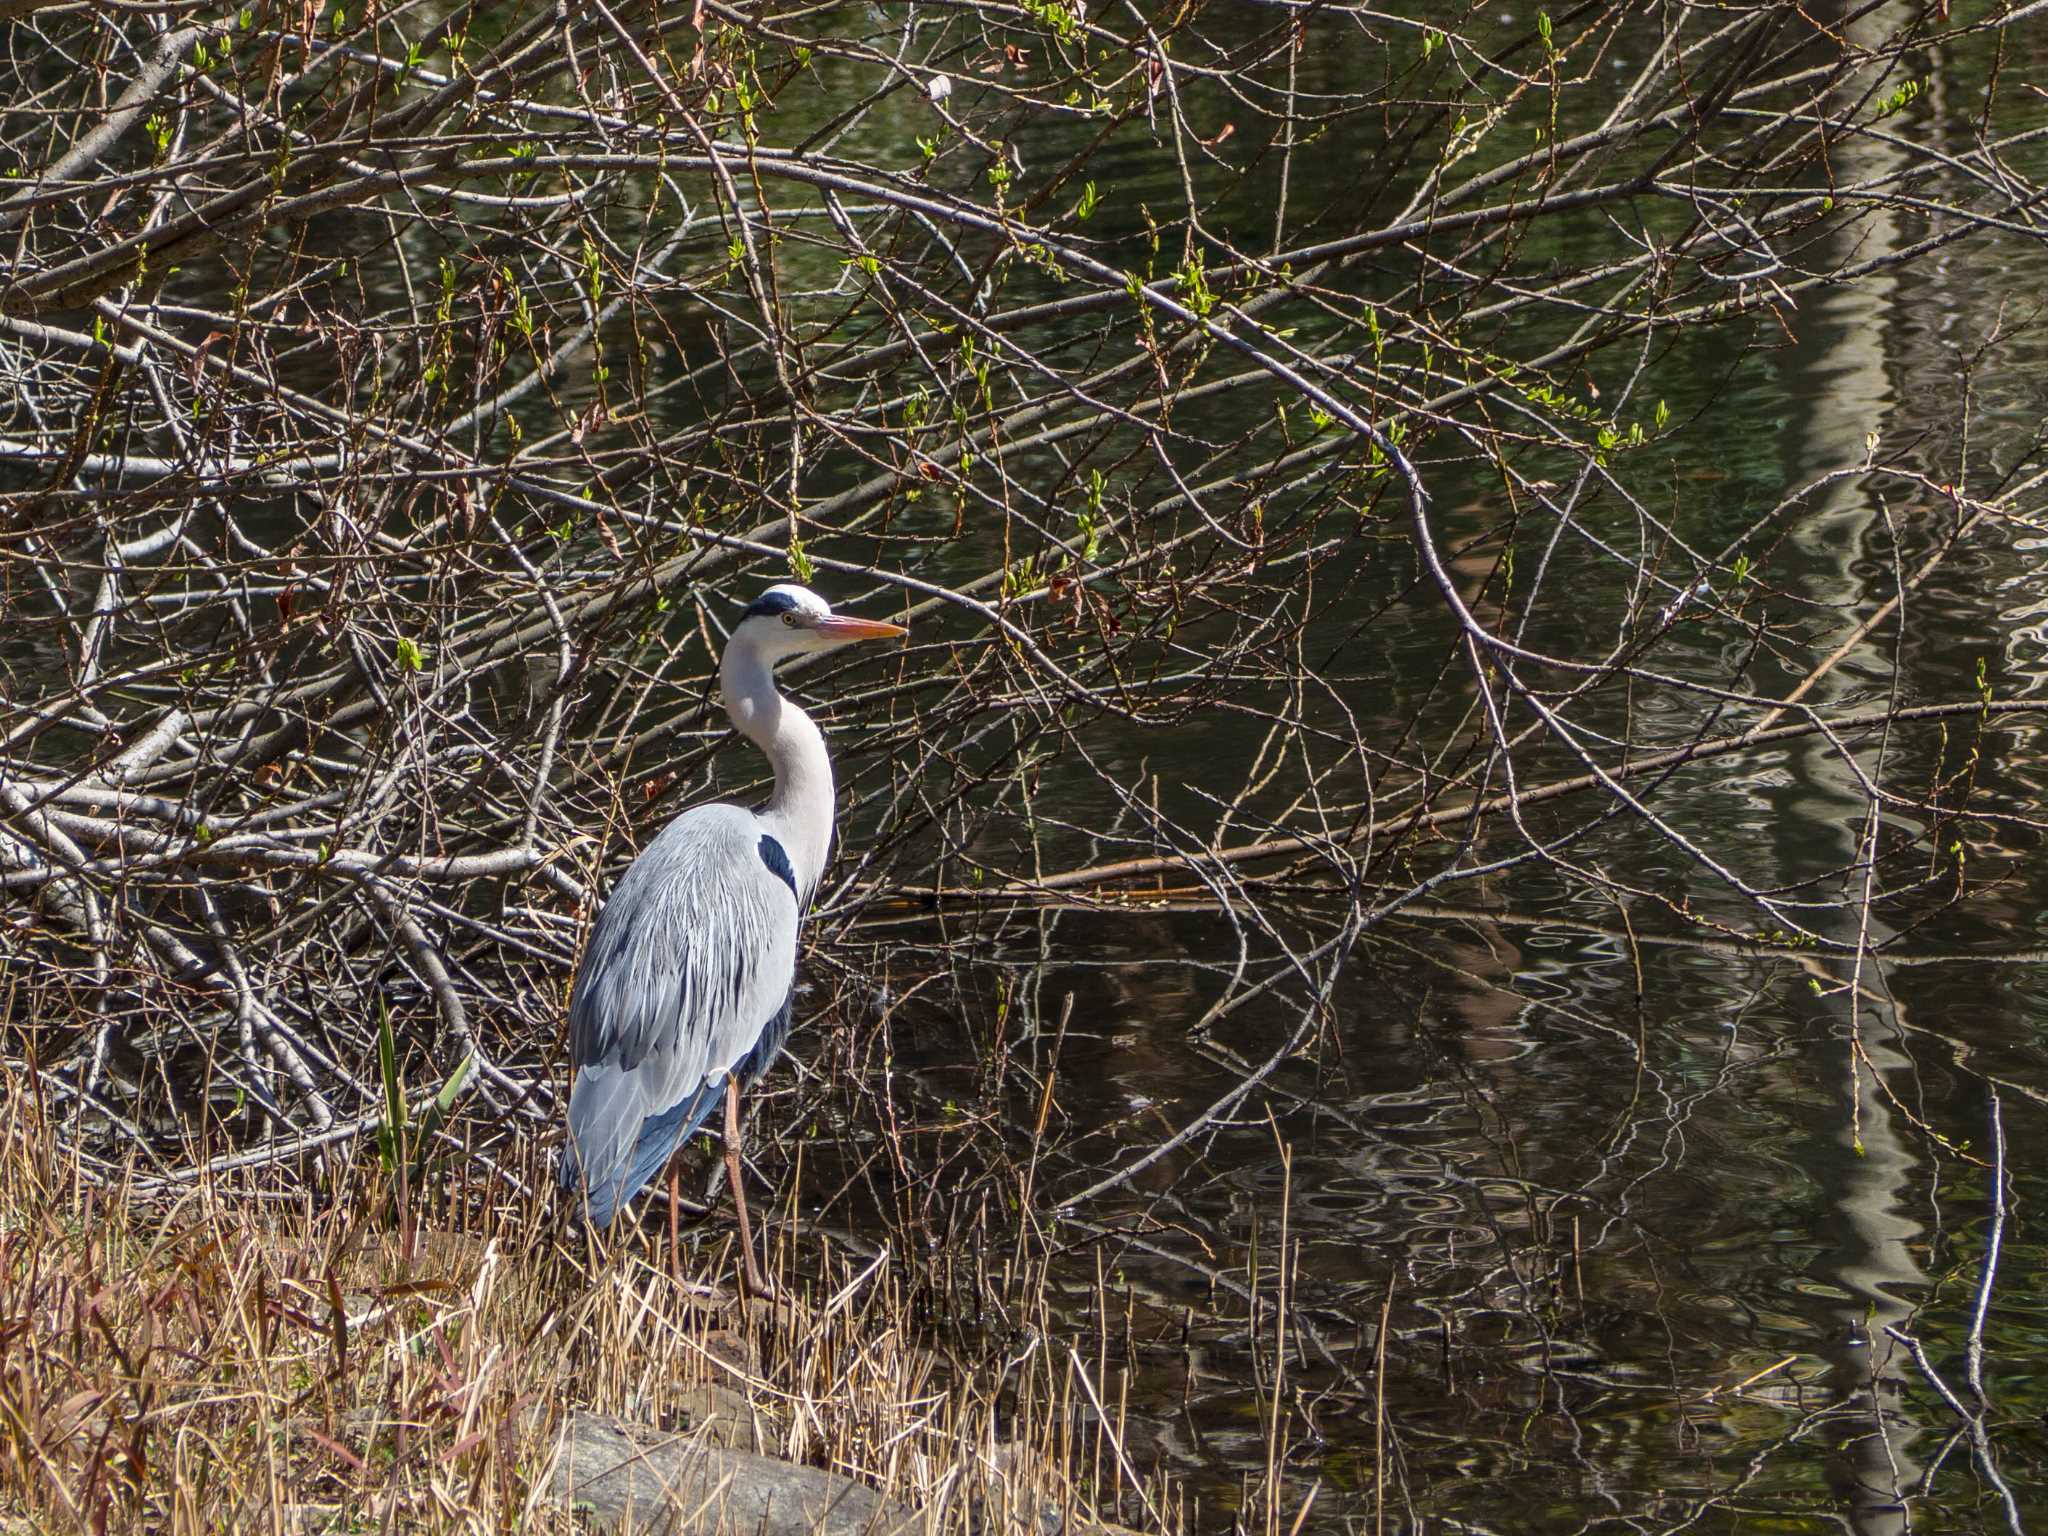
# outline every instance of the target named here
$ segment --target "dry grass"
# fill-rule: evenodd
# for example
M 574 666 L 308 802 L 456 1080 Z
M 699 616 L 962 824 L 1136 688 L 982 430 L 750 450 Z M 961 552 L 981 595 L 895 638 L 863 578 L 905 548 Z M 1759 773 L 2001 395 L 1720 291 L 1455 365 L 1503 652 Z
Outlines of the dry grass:
M 1069 1527 L 1095 1485 L 1164 1526 L 1172 1516 L 1157 1488 L 1140 1491 L 1122 1473 L 1073 1360 L 1012 1336 L 981 1367 L 935 1356 L 913 1330 L 896 1264 L 844 1255 L 819 1236 L 775 1253 L 797 1299 L 774 1308 L 732 1300 L 728 1246 L 710 1243 L 678 1281 L 657 1223 L 600 1256 L 561 1236 L 551 1213 L 522 1198 L 437 1189 L 434 1208 L 394 1222 L 392 1192 L 373 1168 L 341 1172 L 325 1196 L 197 1187 L 179 1197 L 142 1199 L 125 1186 L 82 1183 L 55 1158 L 26 1101 L 14 1099 L 0 1160 L 0 1531 L 548 1532 L 575 1528 L 546 1494 L 563 1417 L 582 1406 L 839 1471 L 930 1509 L 933 1529 L 1019 1529 L 1006 1511 L 1057 1508 Z

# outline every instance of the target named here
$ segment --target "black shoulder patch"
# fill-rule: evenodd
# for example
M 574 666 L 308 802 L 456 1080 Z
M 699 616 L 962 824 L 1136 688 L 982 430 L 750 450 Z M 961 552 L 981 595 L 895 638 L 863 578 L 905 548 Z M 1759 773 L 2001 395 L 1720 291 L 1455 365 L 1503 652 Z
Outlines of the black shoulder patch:
M 774 836 L 764 833 L 760 838 L 758 849 L 761 859 L 768 869 L 790 889 L 792 896 L 798 896 L 794 871 L 785 849 Z
M 753 601 L 745 611 L 743 617 L 774 616 L 796 609 L 797 601 L 786 592 L 770 591 Z

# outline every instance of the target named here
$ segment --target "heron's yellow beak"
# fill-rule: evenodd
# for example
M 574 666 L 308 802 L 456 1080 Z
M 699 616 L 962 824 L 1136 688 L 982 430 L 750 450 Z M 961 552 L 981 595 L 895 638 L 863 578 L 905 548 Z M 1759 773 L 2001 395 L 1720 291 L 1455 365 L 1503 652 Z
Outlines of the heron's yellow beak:
M 835 641 L 848 641 L 895 638 L 907 635 L 907 627 L 887 622 L 835 615 L 819 620 L 814 626 L 817 633 Z

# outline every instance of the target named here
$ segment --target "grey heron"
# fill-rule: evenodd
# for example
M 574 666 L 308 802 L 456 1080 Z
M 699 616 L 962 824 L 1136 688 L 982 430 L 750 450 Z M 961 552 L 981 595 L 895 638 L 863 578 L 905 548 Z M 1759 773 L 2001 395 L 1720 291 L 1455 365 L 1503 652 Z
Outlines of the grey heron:
M 835 615 L 823 599 L 799 585 L 776 585 L 750 604 L 727 642 L 719 669 L 723 703 L 734 727 L 766 753 L 774 773 L 774 791 L 759 811 L 723 802 L 694 806 L 665 827 L 625 871 L 596 920 L 573 983 L 569 1038 L 576 1075 L 568 1110 L 569 1143 L 561 1160 L 560 1181 L 594 1227 L 608 1226 L 626 1203 L 653 1179 L 724 1098 L 726 1158 L 748 1286 L 765 1295 L 749 1231 L 739 1156 L 739 1091 L 771 1066 L 789 1035 L 799 923 L 826 865 L 834 823 L 834 782 L 823 733 L 807 714 L 778 691 L 772 673 L 779 662 L 863 640 L 903 636 L 902 625 Z

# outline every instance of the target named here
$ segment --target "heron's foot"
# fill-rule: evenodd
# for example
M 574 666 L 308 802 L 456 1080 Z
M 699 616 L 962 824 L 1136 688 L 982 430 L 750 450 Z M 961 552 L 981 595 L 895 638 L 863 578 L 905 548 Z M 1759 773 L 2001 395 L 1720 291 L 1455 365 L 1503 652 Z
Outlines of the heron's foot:
M 742 1243 L 742 1286 L 745 1294 L 754 1299 L 773 1304 L 787 1300 L 781 1289 L 762 1272 L 756 1260 L 751 1243 Z

